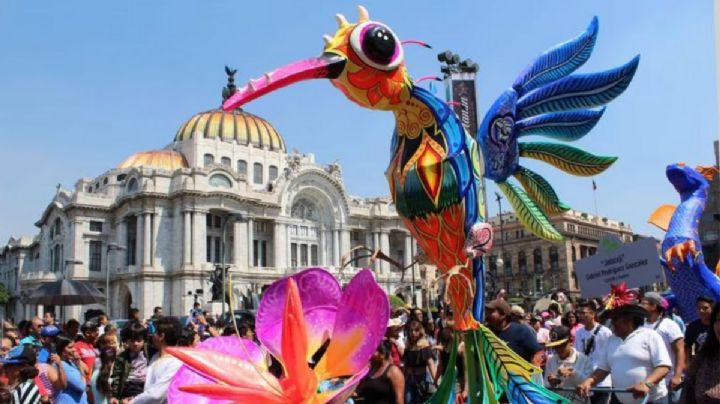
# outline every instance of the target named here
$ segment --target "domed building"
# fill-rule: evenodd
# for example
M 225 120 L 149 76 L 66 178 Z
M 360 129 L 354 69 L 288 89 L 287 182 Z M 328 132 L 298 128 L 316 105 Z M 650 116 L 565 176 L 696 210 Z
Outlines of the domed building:
M 399 263 L 408 266 L 416 252 L 415 244 L 401 222 L 388 198 L 364 198 L 348 195 L 338 164 L 319 165 L 312 154 L 288 153 L 283 137 L 269 121 L 243 110 L 214 109 L 194 115 L 180 125 L 171 144 L 162 149 L 135 153 L 98 177 L 80 179 L 72 190 L 59 188 L 36 224 L 40 230 L 38 236 L 13 239 L 0 253 L 0 281 L 9 287 L 12 296 L 9 317 L 27 318 L 47 308 L 24 305 L 21 299 L 41 283 L 65 277 L 88 281 L 104 291 L 109 283 L 111 318 L 127 318 L 130 307 L 137 307 L 147 319 L 156 305 L 164 308 L 167 315 L 186 315 L 195 301 L 217 308 L 213 301 L 212 281 L 224 263 L 229 271 L 234 308 L 253 308 L 261 288 L 280 277 L 310 266 L 328 267 L 346 283 L 360 267 L 370 265 L 366 257 L 343 268 L 346 255 L 369 255 L 352 249 L 363 245 L 373 251 L 379 249 Z M 409 285 L 400 283 L 400 272 L 384 261 L 373 264 L 378 281 L 391 292 Z M 82 318 L 88 309 L 105 309 L 104 305 L 67 308 L 66 317 Z M 224 92 L 225 99 L 235 91 L 230 71 L 230 81 Z M 215 301 L 221 300 L 215 283 Z

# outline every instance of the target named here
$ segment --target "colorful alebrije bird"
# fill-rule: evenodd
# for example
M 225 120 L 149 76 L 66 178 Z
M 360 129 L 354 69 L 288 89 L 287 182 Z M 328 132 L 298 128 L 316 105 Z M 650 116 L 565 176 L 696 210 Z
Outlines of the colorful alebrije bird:
M 576 148 L 554 143 L 518 142 L 520 136 L 543 135 L 562 141 L 574 141 L 589 133 L 605 110 L 597 109 L 618 96 L 629 84 L 640 61 L 637 57 L 619 68 L 600 73 L 570 75 L 590 57 L 597 33 L 597 20 L 593 19 L 588 29 L 576 38 L 550 49 L 528 66 L 510 88 L 494 103 L 476 134 L 468 134 L 447 103 L 412 82 L 406 70 L 402 42 L 387 25 L 370 19 L 367 10 L 359 6 L 359 21 L 351 24 L 343 15 L 337 15 L 338 28 L 334 35 L 324 35 L 324 52 L 320 57 L 299 61 L 273 71 L 241 88 L 224 103 L 224 109 L 230 110 L 284 86 L 306 79 L 327 78 L 352 101 L 363 107 L 393 112 L 396 124 L 391 144 L 391 156 L 386 175 L 397 211 L 419 245 L 446 278 L 447 295 L 454 309 L 456 328 L 464 333 L 471 402 L 495 403 L 503 393 L 513 402 L 563 402 L 562 398 L 531 382 L 531 377 L 540 371 L 518 357 L 477 320 L 483 320 L 484 275 L 481 254 L 488 239 L 480 225 L 485 222 L 482 189 L 482 177 L 494 180 L 505 194 L 521 220 L 534 234 L 549 240 L 561 240 L 562 236 L 550 223 L 546 214 L 556 214 L 568 209 L 545 179 L 519 164 L 519 157 L 539 159 L 573 175 L 595 175 L 608 168 L 616 158 L 595 156 Z M 434 400 L 441 403 L 455 384 L 448 379 Z M 515 176 L 522 188 L 507 179 Z

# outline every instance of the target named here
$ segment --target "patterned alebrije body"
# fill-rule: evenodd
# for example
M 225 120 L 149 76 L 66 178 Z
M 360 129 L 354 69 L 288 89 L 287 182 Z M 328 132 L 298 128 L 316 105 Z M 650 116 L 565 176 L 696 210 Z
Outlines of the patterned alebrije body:
M 481 174 L 475 141 L 467 135 L 456 116 L 447 105 L 422 88 L 413 86 L 411 99 L 406 104 L 408 109 L 399 109 L 395 114 L 400 117 L 417 117 L 410 127 L 419 129 L 412 131 L 396 128 L 392 146 L 392 158 L 386 173 L 395 205 L 406 226 L 423 250 L 444 275 L 457 266 L 460 271 L 448 281 L 448 295 L 455 304 L 456 321 L 460 329 L 474 328 L 475 324 L 469 311 L 472 289 L 481 297 L 483 290 L 482 259 L 474 259 L 468 268 L 468 256 L 465 250 L 465 241 L 474 223 L 484 221 L 478 190 Z M 474 279 L 476 283 L 474 287 L 469 287 Z
M 370 20 L 366 10 L 360 6 L 358 23 L 350 23 L 341 15 L 337 15 L 338 28 L 334 35 L 324 35 L 325 45 L 321 57 L 292 63 L 275 70 L 239 89 L 222 107 L 230 110 L 279 88 L 305 79 L 328 78 L 351 101 L 365 108 L 390 111 L 394 114 L 396 123 L 386 175 L 394 203 L 406 226 L 431 261 L 437 266 L 446 282 L 446 296 L 454 309 L 456 327 L 464 339 L 469 397 L 471 403 L 495 403 L 505 393 L 511 402 L 556 403 L 567 401 L 530 380 L 540 370 L 522 360 L 480 323 L 484 316 L 484 276 L 481 255 L 488 247 L 481 189 L 483 176 L 497 182 L 522 221 L 534 234 L 549 240 L 559 240 L 563 238 L 545 215 L 566 211 L 569 207 L 561 202 L 548 182 L 539 175 L 519 165 L 520 157 L 540 159 L 574 175 L 594 175 L 608 168 L 615 158 L 594 156 L 579 149 L 548 143 L 518 143 L 519 136 L 544 135 L 563 141 L 575 141 L 591 130 L 603 114 L 603 109 L 591 109 L 608 103 L 627 87 L 638 64 L 637 58 L 617 69 L 594 74 L 570 75 L 589 58 L 597 34 L 597 20 L 581 35 L 544 53 L 523 72 L 510 89 L 503 93 L 488 112 L 477 134 L 468 134 L 445 102 L 412 83 L 405 67 L 402 43 L 386 24 Z M 451 401 L 455 384 L 452 372 L 447 374 L 433 402 Z M 526 190 L 507 180 L 514 175 Z
M 698 231 L 698 225 L 705 206 L 708 194 L 709 182 L 702 174 L 692 168 L 679 165 L 669 165 L 666 171 L 668 179 L 679 193 L 681 201 L 671 218 L 662 245 L 662 257 L 668 257 L 673 248 L 691 242 L 699 248 L 701 244 Z M 671 256 L 673 269 L 669 268 L 665 259 L 662 260 L 666 276 L 676 300 L 682 316 L 685 321 L 692 321 L 697 318 L 696 299 L 701 296 L 708 296 L 720 302 L 720 279 L 707 266 L 700 250 L 697 255 L 689 253 L 684 257 Z

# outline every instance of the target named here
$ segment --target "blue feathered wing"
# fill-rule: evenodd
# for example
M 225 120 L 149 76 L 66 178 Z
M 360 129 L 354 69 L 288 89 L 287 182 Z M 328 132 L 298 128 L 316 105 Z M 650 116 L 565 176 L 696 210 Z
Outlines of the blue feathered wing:
M 550 223 L 547 216 L 567 211 L 570 207 L 561 202 L 551 185 L 541 176 L 520 164 L 521 157 L 541 160 L 573 175 L 590 176 L 601 173 L 615 161 L 615 157 L 598 156 L 561 143 L 531 142 L 521 143 L 519 139 L 526 136 L 541 135 L 563 142 L 571 142 L 581 139 L 594 127 L 605 112 L 605 105 L 621 94 L 629 85 L 638 66 L 639 55 L 620 67 L 601 72 L 582 74 L 572 74 L 589 59 L 597 39 L 598 20 L 594 17 L 587 29 L 575 38 L 554 47 L 543 53 L 520 74 L 511 87 L 498 98 L 484 118 L 477 135 L 485 166 L 484 176 L 495 181 L 506 196 L 522 223 L 538 236 L 553 241 L 562 240 L 562 236 Z M 522 187 L 509 180 L 510 175 L 515 177 Z

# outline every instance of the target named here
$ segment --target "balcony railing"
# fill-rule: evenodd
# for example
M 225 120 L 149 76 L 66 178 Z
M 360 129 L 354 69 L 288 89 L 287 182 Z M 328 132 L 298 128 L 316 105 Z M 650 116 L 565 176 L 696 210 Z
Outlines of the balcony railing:
M 53 281 L 61 279 L 61 272 L 43 271 L 34 271 L 30 272 L 25 272 L 20 274 L 20 281 Z

